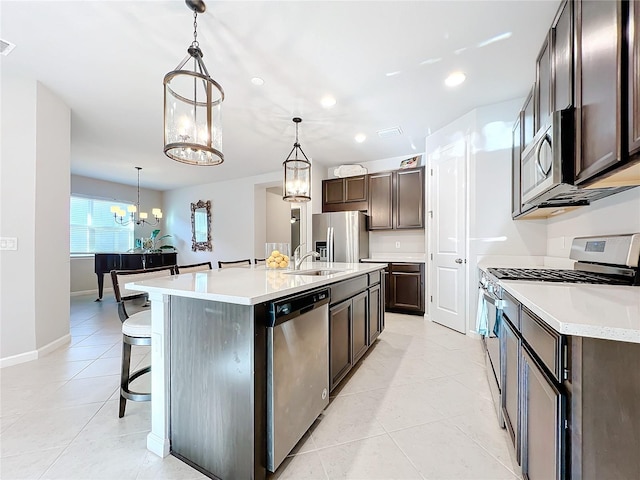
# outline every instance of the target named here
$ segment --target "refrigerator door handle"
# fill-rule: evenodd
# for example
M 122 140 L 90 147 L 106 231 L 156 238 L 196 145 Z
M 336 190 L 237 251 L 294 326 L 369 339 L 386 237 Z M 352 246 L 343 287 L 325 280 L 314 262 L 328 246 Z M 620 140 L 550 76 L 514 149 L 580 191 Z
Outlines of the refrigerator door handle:
M 327 240 L 326 238 L 327 246 L 327 262 L 333 262 L 334 260 L 334 230 L 332 227 L 328 227 L 327 230 Z

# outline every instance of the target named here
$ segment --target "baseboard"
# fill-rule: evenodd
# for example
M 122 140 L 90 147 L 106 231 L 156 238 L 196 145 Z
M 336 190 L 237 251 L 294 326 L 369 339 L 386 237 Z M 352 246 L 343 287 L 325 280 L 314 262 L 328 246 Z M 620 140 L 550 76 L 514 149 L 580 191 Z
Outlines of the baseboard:
M 3 358 L 0 358 L 0 369 L 3 368 L 12 366 L 31 361 L 36 360 L 57 349 L 71 341 L 71 334 L 66 334 L 61 337 L 38 349 Z
M 34 360 L 38 359 L 38 352 L 39 351 L 35 350 L 30 351 L 8 357 L 0 358 L 0 368 L 3 368 L 12 366 Z
M 476 339 L 480 339 L 482 336 L 476 331 L 472 330 L 468 330 L 467 333 L 468 336 Z
M 71 339 L 71 335 L 69 333 L 64 335 L 58 339 L 42 347 L 37 350 L 38 358 L 39 358 L 57 349 L 66 344 L 70 343 Z

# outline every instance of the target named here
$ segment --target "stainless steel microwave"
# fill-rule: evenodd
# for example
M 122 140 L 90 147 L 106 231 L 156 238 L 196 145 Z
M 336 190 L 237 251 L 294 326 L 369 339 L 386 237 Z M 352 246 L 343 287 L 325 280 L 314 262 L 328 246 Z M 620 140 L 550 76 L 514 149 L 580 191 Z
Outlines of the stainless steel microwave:
M 521 186 L 522 204 L 528 204 L 539 205 L 557 196 L 576 190 L 573 184 L 574 168 L 574 150 L 573 146 L 574 138 L 574 113 L 572 108 L 553 112 L 546 127 L 541 128 L 530 144 L 526 147 L 521 156 Z

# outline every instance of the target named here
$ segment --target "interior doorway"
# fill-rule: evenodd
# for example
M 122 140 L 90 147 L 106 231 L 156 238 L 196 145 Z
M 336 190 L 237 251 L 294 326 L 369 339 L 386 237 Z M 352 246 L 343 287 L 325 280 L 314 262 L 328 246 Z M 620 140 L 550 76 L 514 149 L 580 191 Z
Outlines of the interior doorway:
M 291 217 L 290 221 L 291 223 L 291 251 L 293 252 L 301 243 L 301 210 L 299 206 L 292 206 L 291 211 Z

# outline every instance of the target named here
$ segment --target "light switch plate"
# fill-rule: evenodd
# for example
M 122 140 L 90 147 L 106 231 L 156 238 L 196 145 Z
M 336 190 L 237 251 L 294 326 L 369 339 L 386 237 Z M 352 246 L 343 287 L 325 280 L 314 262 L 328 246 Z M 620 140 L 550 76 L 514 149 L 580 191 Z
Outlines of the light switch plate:
M 0 250 L 13 250 L 13 251 L 17 250 L 17 237 L 0 237 Z
M 396 242 L 395 243 L 395 248 L 400 248 L 400 242 L 398 241 Z

